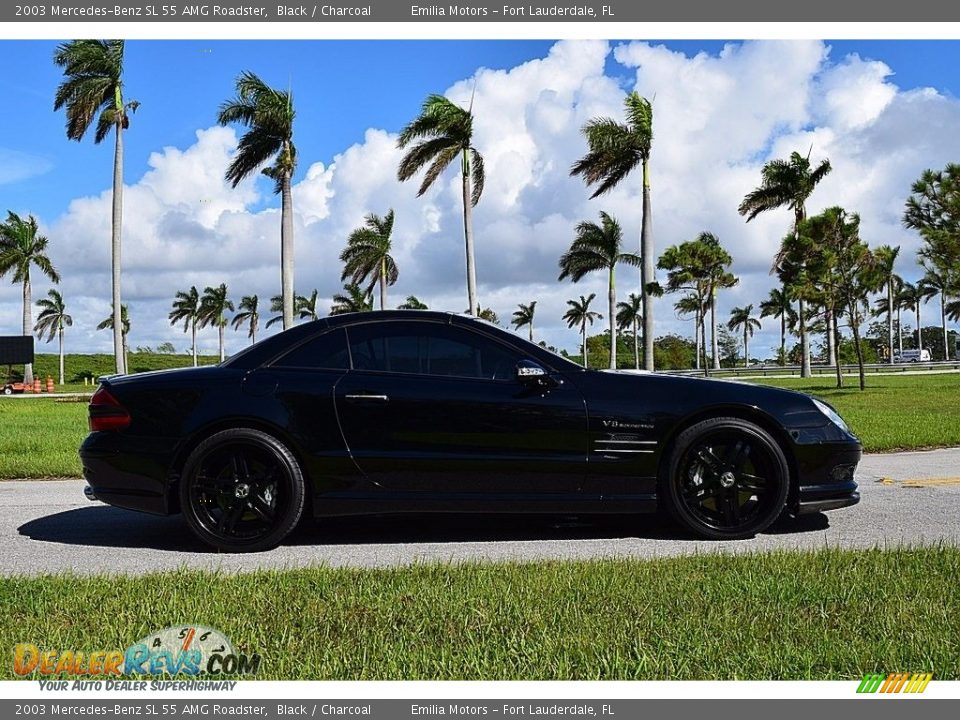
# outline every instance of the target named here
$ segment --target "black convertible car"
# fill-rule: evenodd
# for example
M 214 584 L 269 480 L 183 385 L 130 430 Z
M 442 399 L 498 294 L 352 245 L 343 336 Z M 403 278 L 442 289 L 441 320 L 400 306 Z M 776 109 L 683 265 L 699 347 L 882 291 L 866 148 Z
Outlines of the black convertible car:
M 88 495 L 116 506 L 160 514 L 183 513 L 189 527 L 205 542 L 225 551 L 260 551 L 279 544 L 305 513 L 316 516 L 431 511 L 587 513 L 639 513 L 665 508 L 689 531 L 709 539 L 744 538 L 764 530 L 785 510 L 804 514 L 858 503 L 854 473 L 863 449 L 831 406 L 800 393 L 743 383 L 655 374 L 633 374 L 588 370 L 492 325 L 469 317 L 426 311 L 387 311 L 337 316 L 301 325 L 255 344 L 217 366 L 104 378 L 89 407 L 91 432 L 80 448 Z

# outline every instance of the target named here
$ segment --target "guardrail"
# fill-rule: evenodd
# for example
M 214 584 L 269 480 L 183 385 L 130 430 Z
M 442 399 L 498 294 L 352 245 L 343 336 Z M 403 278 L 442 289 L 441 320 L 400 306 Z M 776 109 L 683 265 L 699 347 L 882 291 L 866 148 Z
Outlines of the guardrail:
M 718 375 L 735 376 L 801 376 L 801 365 L 785 365 L 766 364 L 734 368 L 708 369 L 705 374 L 704 369 L 670 370 L 661 371 L 667 374 L 684 375 L 714 376 Z M 960 371 L 960 360 L 944 361 L 891 363 L 873 363 L 864 365 L 865 372 L 875 374 L 921 371 Z M 835 375 L 837 366 L 817 364 L 811 366 L 811 374 L 816 375 Z M 857 364 L 845 364 L 840 366 L 843 374 L 858 374 Z

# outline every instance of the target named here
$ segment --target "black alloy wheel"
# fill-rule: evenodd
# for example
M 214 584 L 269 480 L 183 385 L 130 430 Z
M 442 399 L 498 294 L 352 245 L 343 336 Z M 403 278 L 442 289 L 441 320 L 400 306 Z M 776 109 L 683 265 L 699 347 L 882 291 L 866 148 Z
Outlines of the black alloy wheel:
M 673 516 L 696 535 L 709 539 L 743 539 L 763 531 L 778 518 L 784 508 L 789 487 L 789 467 L 781 447 L 765 430 L 754 424 L 738 418 L 720 417 L 701 422 L 681 432 L 674 446 L 661 487 Z
M 217 433 L 201 443 L 191 454 L 185 466 L 180 483 L 181 508 L 188 525 L 197 537 L 216 548 L 228 552 L 252 552 L 270 549 L 278 545 L 298 523 L 304 508 L 304 482 L 298 463 L 287 447 L 270 435 L 253 429 L 234 429 Z

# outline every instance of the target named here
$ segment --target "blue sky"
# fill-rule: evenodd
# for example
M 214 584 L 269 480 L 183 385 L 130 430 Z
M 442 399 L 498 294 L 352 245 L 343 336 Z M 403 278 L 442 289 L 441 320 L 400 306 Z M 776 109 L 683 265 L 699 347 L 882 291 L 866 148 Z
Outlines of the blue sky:
M 278 200 L 266 178 L 256 177 L 233 190 L 222 178 L 237 141 L 236 130 L 215 127 L 218 104 L 231 96 L 238 71 L 253 70 L 274 86 L 292 86 L 297 110 L 295 133 L 299 160 L 294 189 L 298 292 L 318 289 L 325 309 L 340 286 L 339 253 L 349 232 L 369 213 L 396 209 L 395 254 L 401 270 L 389 306 L 414 293 L 437 309 L 463 311 L 463 245 L 458 181 L 451 170 L 426 197 L 416 198 L 416 183 L 398 184 L 395 133 L 416 114 L 426 94 L 437 91 L 465 104 L 476 86 L 475 142 L 487 160 L 487 187 L 475 213 L 480 301 L 506 321 L 519 303 L 538 299 L 537 338 L 574 351 L 577 337 L 561 320 L 567 299 L 582 294 L 605 294 L 603 277 L 589 277 L 575 286 L 557 282 L 557 259 L 569 244 L 575 224 L 604 210 L 615 213 L 633 243 L 639 234 L 639 183 L 631 180 L 597 201 L 567 171 L 584 149 L 579 127 L 593 115 L 619 115 L 625 90 L 655 98 L 654 223 L 657 252 L 709 229 L 730 249 L 741 284 L 718 299 L 722 319 L 734 305 L 759 304 L 771 287 L 770 259 L 790 220 L 788 211 L 769 213 L 747 226 L 735 208 L 756 182 L 765 160 L 813 148 L 814 159 L 829 157 L 835 169 L 810 200 L 811 213 L 835 203 L 861 213 L 867 242 L 903 245 L 898 271 L 915 280 L 917 237 L 901 228 L 900 215 L 910 184 L 923 169 L 960 160 L 960 42 L 922 41 L 611 41 L 130 41 L 126 53 L 126 95 L 142 102 L 126 137 L 123 295 L 131 310 L 133 347 L 171 341 L 183 352 L 185 337 L 166 322 L 170 301 L 177 290 L 227 282 L 234 299 L 253 292 L 266 299 L 278 291 Z M 109 310 L 109 192 L 113 154 L 112 139 L 99 146 L 65 139 L 63 113 L 53 113 L 52 98 L 61 75 L 51 60 L 55 41 L 0 41 L 0 209 L 35 214 L 51 241 L 51 255 L 65 279 L 61 287 L 75 318 L 68 348 L 107 351 L 110 334 L 93 330 Z M 20 292 L 6 279 L 0 282 L 0 334 L 19 332 Z M 657 334 L 693 331 L 664 299 L 656 316 Z M 777 342 L 777 324 L 768 320 L 750 348 L 763 358 Z M 215 333 L 203 331 L 200 350 L 215 350 Z M 231 331 L 226 351 L 235 352 L 247 340 Z M 622 272 L 620 298 L 637 289 Z M 46 281 L 36 281 L 35 297 L 46 293 Z
M 126 137 L 126 182 L 145 172 L 148 155 L 167 146 L 183 147 L 193 143 L 195 130 L 214 124 L 218 104 L 229 97 L 238 71 L 249 68 L 276 86 L 293 86 L 297 108 L 297 143 L 301 159 L 300 177 L 314 160 L 329 163 L 336 153 L 361 140 L 368 126 L 396 131 L 415 114 L 426 92 L 441 91 L 480 68 L 503 69 L 545 55 L 553 41 L 230 41 L 130 41 L 126 51 L 126 93 L 143 103 Z M 48 171 L 0 187 L 5 207 L 36 213 L 49 221 L 64 210 L 72 198 L 101 191 L 111 171 L 112 146 L 109 140 L 97 148 L 89 137 L 78 143 L 65 139 L 63 113 L 52 112 L 53 93 L 62 76 L 50 59 L 57 42 L 0 40 L 0 90 L 10 111 L 0 112 L 0 149 L 26 154 L 37 161 L 32 167 Z M 830 41 L 832 59 L 855 53 L 866 59 L 882 60 L 894 70 L 892 81 L 903 90 L 930 86 L 952 96 L 960 91 L 960 41 Z M 728 41 L 683 41 L 661 43 L 686 54 L 719 53 Z M 627 83 L 630 77 L 610 56 L 607 72 Z

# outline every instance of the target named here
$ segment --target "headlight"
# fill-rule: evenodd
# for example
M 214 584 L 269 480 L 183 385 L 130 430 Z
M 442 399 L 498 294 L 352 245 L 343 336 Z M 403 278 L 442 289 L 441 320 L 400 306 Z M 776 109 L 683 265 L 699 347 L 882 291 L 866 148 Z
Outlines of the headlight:
M 848 426 L 839 414 L 831 407 L 825 403 L 814 398 L 810 398 L 817 408 L 836 425 L 846 432 L 851 432 Z

